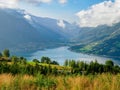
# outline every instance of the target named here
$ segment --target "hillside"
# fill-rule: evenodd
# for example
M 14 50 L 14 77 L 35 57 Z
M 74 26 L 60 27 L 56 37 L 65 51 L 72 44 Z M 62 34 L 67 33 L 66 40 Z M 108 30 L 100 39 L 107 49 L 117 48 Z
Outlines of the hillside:
M 62 42 L 66 41 L 66 38 L 60 34 L 56 32 L 51 30 L 48 28 L 41 25 L 41 27 L 39 24 L 39 27 L 35 27 L 29 23 L 29 21 L 24 18 L 24 13 L 18 12 L 17 10 L 7 9 L 0 9 L 0 44 L 1 42 L 0 46 L 0 50 L 2 50 L 6 48 L 8 48 L 12 50 L 13 51 L 20 51 L 39 49 L 47 47 L 52 47 L 56 45 L 54 44 L 64 43 Z
M 84 42 L 82 44 L 78 45 L 72 46 L 70 49 L 74 51 L 86 53 L 93 54 L 101 55 L 105 55 L 113 57 L 118 57 L 120 55 L 119 51 L 120 53 L 120 40 L 119 42 L 120 38 L 120 23 L 116 23 L 118 24 L 114 24 L 113 26 L 97 26 L 99 27 L 89 29 L 84 32 L 84 34 L 82 33 L 78 36 L 83 38 L 79 39 L 81 43 L 83 40 Z
M 78 33 L 80 29 L 81 28 L 77 25 L 72 23 L 66 22 L 68 21 L 54 19 L 45 17 L 41 17 L 33 16 L 31 14 L 31 17 L 32 21 L 30 23 L 31 25 L 38 29 L 39 32 L 39 28 L 40 30 L 42 26 L 43 27 L 50 30 L 52 32 L 58 33 L 55 35 L 59 34 L 63 37 L 64 41 L 66 37 L 67 41 L 70 41 L 77 36 L 74 35 L 78 34 Z M 62 22 L 64 26 L 62 26 L 58 25 Z
M 0 72 L 0 90 L 44 90 L 77 90 L 75 89 L 82 90 L 80 89 L 87 90 L 99 90 L 110 90 L 111 88 L 114 90 L 119 90 L 120 86 L 120 66 L 116 65 L 115 65 L 113 61 L 109 60 L 106 61 L 105 64 L 101 64 L 96 61 L 92 61 L 89 63 L 83 62 L 85 61 L 67 60 L 65 61 L 64 66 L 59 66 L 59 62 L 58 64 L 57 61 L 53 61 L 48 57 L 43 57 L 39 60 L 35 59 L 34 60 L 29 62 L 25 57 L 10 56 L 9 50 L 5 50 L 4 50 L 0 56 L 0 67 L 1 65 Z M 99 88 L 98 86 L 99 84 Z

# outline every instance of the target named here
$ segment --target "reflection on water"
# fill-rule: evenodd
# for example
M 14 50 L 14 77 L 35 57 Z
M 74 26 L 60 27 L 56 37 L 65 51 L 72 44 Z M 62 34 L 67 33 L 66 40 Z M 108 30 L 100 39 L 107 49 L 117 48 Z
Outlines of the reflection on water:
M 41 57 L 44 56 L 50 57 L 52 60 L 57 60 L 55 61 L 59 62 L 62 66 L 63 64 L 66 59 L 70 59 L 71 61 L 71 59 L 83 61 L 88 62 L 97 60 L 99 63 L 104 63 L 106 59 L 107 61 L 109 59 L 114 60 L 110 58 L 101 57 L 92 55 L 82 54 L 83 53 L 70 52 L 72 51 L 68 50 L 68 47 L 60 47 L 58 48 L 53 49 L 49 49 L 38 51 L 36 52 L 31 54 L 29 58 L 28 56 L 27 59 L 31 60 L 35 59 L 39 59 L 39 61 Z M 116 60 L 115 63 L 118 63 Z

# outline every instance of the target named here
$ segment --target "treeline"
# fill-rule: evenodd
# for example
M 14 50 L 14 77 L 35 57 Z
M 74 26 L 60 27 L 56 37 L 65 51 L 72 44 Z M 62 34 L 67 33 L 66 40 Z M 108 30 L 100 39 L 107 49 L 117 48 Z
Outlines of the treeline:
M 38 63 L 42 63 L 55 65 L 59 65 L 60 64 L 56 61 L 52 61 L 49 57 L 45 57 L 43 56 L 40 61 L 37 59 L 33 59 L 33 62 Z
M 72 67 L 71 73 L 74 74 L 79 74 L 77 73 L 82 74 L 87 74 L 85 75 L 92 74 L 96 74 L 100 73 L 98 74 L 105 73 L 110 73 L 115 74 L 120 73 L 120 67 L 118 65 L 114 65 L 114 62 L 112 60 L 108 60 L 104 63 L 106 64 L 101 64 L 97 62 L 97 59 L 96 61 L 92 61 L 89 63 L 88 63 L 81 61 L 69 60 L 65 60 L 64 65 L 64 66 L 68 67 L 66 66 L 71 67 Z
M 42 57 L 40 60 L 34 59 L 33 60 L 31 63 L 28 62 L 26 58 L 23 57 L 11 56 L 10 55 L 9 49 L 8 51 L 7 49 L 5 50 L 1 53 L 0 54 L 0 74 L 3 73 L 10 73 L 15 75 L 16 74 L 22 74 L 35 75 L 39 74 L 48 75 L 52 74 L 53 75 L 67 75 L 78 74 L 82 75 L 82 74 L 86 75 L 93 74 L 110 73 L 115 74 L 120 73 L 120 67 L 118 65 L 114 65 L 114 62 L 110 60 L 108 60 L 104 63 L 106 64 L 99 64 L 96 60 L 95 62 L 91 61 L 92 62 L 88 63 L 81 61 L 69 60 L 65 60 L 64 65 L 64 69 L 61 69 L 57 67 L 59 64 L 58 62 L 54 61 L 53 61 L 48 57 Z M 57 65 L 56 66 L 52 67 L 53 65 Z M 66 68 L 70 67 L 69 68 L 69 69 Z M 30 64 L 33 63 L 35 64 Z M 58 66 L 61 67 L 63 66 Z
M 5 73 L 20 74 L 25 74 L 34 75 L 41 74 L 45 75 L 52 74 L 57 75 L 57 69 L 56 67 L 52 68 L 52 65 L 59 65 L 58 62 L 54 61 L 53 61 L 48 57 L 42 57 L 41 60 L 33 59 L 33 61 L 29 63 L 26 58 L 22 57 L 12 56 L 10 56 L 10 51 L 7 49 L 6 49 L 1 53 L 0 54 L 0 74 Z M 46 64 L 47 65 L 42 65 L 42 64 Z
M 15 75 L 16 74 L 22 74 L 37 75 L 38 73 L 41 74 L 45 75 L 52 74 L 57 75 L 57 68 L 56 67 L 52 68 L 52 65 L 54 64 L 50 64 L 43 66 L 45 65 L 41 65 L 41 63 L 35 62 L 34 64 L 28 63 L 26 59 L 22 57 L 19 58 L 15 56 L 13 56 L 12 58 L 11 56 L 9 63 L 7 60 L 1 61 L 0 62 L 0 74 L 5 73 L 11 73 Z

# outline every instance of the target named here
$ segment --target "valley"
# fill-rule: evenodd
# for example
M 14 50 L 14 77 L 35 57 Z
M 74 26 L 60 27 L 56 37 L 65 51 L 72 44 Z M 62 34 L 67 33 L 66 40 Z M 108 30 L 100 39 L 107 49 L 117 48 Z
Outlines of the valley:
M 69 50 L 74 51 L 80 53 L 92 54 L 106 56 L 116 59 L 120 59 L 119 54 L 120 56 L 120 40 L 119 42 L 120 36 L 120 23 L 113 24 L 112 26 L 105 25 L 101 25 L 96 27 L 80 27 L 76 24 L 73 24 L 66 21 L 61 21 L 63 22 L 65 27 L 63 27 L 59 26 L 60 21 L 55 19 L 39 17 L 26 13 L 25 12 L 24 10 L 4 9 L 0 9 L 0 34 L 0 49 L 1 51 L 6 48 L 10 49 L 10 50 L 13 54 L 18 53 L 28 53 L 35 52 L 39 50 L 42 50 L 50 48 L 55 48 L 64 46 L 68 46 L 70 47 Z M 6 26 L 7 24 L 7 28 Z
M 0 90 L 120 90 L 120 0 L 0 0 Z

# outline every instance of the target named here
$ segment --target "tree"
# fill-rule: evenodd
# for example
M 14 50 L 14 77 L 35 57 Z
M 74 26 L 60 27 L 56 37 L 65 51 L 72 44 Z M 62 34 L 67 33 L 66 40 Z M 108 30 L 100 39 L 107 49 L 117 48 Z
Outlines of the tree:
M 13 55 L 11 59 L 13 64 L 17 64 L 18 60 L 19 61 L 18 57 L 14 56 Z
M 105 69 L 106 72 L 113 72 L 113 70 L 114 64 L 112 60 L 108 60 L 104 63 L 106 64 Z
M 3 52 L 3 56 L 5 57 L 9 57 L 10 55 L 10 53 L 8 49 L 5 49 Z
M 114 66 L 114 62 L 112 60 L 108 60 L 104 63 L 108 66 L 113 67 Z
M 59 65 L 60 64 L 56 61 L 52 61 L 51 64 L 55 65 Z
M 76 66 L 76 64 L 75 60 L 69 60 L 69 66 L 73 68 L 77 67 Z
M 56 75 L 58 74 L 57 69 L 55 66 L 52 70 L 52 72 L 55 76 Z
M 68 66 L 69 65 L 69 61 L 67 59 L 66 61 L 65 59 L 64 66 Z
M 33 62 L 38 63 L 40 63 L 39 60 L 35 59 L 33 59 Z
M 22 64 L 26 65 L 27 63 L 27 59 L 23 57 L 20 57 L 19 60 L 20 64 Z
M 0 59 L 2 57 L 2 53 L 0 51 Z
M 83 61 L 79 61 L 78 63 L 77 61 L 77 64 L 80 69 L 80 70 L 84 70 L 85 66 L 85 63 Z
M 42 57 L 41 59 L 41 63 L 45 63 L 50 64 L 51 62 L 50 58 L 48 57 Z

